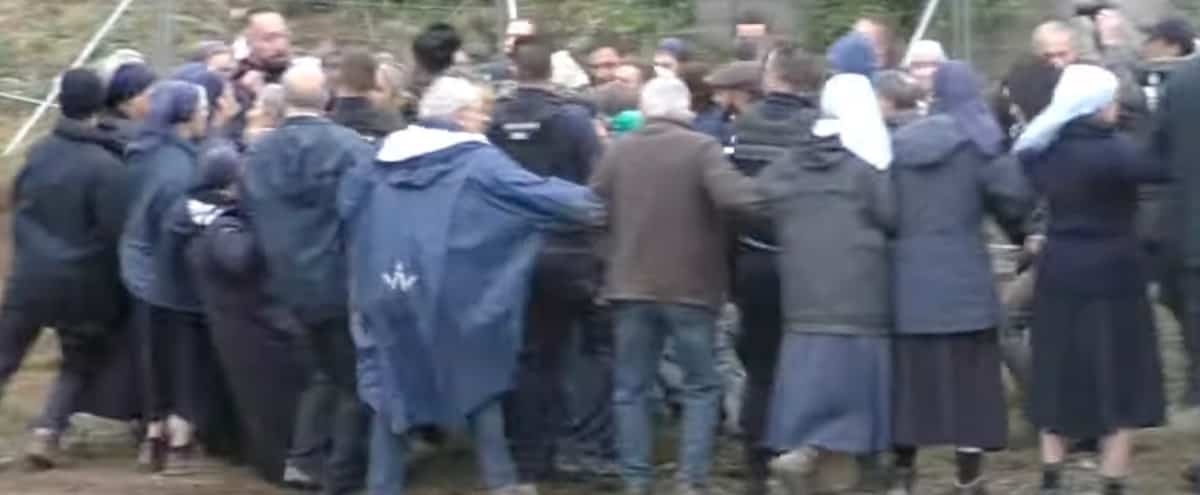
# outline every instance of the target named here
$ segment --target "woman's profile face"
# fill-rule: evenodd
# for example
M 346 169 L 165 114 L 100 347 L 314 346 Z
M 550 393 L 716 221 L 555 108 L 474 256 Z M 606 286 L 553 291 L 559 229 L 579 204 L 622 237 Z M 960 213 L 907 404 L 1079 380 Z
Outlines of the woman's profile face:
M 193 138 L 203 138 L 207 133 L 210 112 L 209 103 L 206 96 L 203 91 L 199 91 L 198 102 L 196 108 L 187 124 L 188 130 Z

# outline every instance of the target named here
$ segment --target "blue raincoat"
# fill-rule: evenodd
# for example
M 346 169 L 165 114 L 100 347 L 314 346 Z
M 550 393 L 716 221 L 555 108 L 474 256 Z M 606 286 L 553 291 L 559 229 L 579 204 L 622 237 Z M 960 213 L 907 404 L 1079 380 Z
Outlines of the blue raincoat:
M 523 328 L 531 275 L 544 230 L 578 228 L 600 220 L 603 209 L 588 189 L 557 179 L 540 177 L 524 170 L 483 137 L 428 123 L 397 132 L 387 138 L 375 160 L 355 167 L 343 179 L 339 203 L 346 227 L 353 333 L 358 351 L 359 391 L 364 401 L 388 420 L 396 434 L 418 425 L 460 426 L 471 413 L 511 388 Z

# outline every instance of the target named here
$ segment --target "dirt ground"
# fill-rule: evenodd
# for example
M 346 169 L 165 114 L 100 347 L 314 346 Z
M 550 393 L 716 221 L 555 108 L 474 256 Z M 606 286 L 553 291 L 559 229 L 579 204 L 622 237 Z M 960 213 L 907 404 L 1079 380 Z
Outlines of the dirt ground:
M 22 428 L 38 409 L 57 362 L 54 339 L 45 337 L 12 384 L 0 408 L 0 460 L 0 494 L 59 495 L 82 493 L 93 495 L 139 495 L 162 494 L 195 495 L 274 495 L 288 492 L 259 481 L 245 468 L 217 465 L 204 474 L 184 479 L 167 479 L 137 474 L 132 468 L 134 448 L 123 426 L 86 418 L 77 418 L 75 432 L 67 439 L 71 462 L 68 467 L 50 472 L 29 472 L 19 460 L 19 452 L 26 438 Z M 1169 428 L 1144 432 L 1139 436 L 1134 485 L 1137 493 L 1160 495 L 1188 493 L 1178 476 L 1194 455 L 1200 455 L 1200 412 L 1175 413 Z M 1035 494 L 1038 475 L 1037 455 L 1028 430 L 1013 411 L 1013 449 L 990 457 L 987 466 L 993 494 Z M 475 480 L 471 453 L 460 450 L 438 454 L 413 467 L 412 493 L 419 495 L 452 495 L 482 493 Z M 937 494 L 950 487 L 952 472 L 952 453 L 944 448 L 921 455 L 921 468 L 925 478 L 919 493 Z M 715 470 L 720 493 L 740 493 L 742 472 L 735 440 L 723 440 Z M 1169 318 L 1162 317 L 1167 330 L 1162 340 L 1168 367 L 1169 389 L 1177 396 L 1180 373 L 1179 342 Z M 612 480 L 588 484 L 567 483 L 543 487 L 543 493 L 554 495 L 581 495 L 614 491 Z M 1089 493 L 1094 485 L 1095 474 L 1079 468 L 1070 475 L 1079 493 Z M 670 478 L 670 465 L 664 466 L 662 479 Z M 1020 403 L 1015 395 L 1012 403 Z

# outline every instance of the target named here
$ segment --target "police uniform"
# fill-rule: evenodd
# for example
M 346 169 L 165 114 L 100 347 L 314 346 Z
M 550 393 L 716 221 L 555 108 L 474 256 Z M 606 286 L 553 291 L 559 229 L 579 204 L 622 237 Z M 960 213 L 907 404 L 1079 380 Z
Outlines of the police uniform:
M 515 390 L 507 405 L 512 447 L 523 481 L 539 481 L 552 474 L 559 436 L 570 412 L 563 387 L 566 359 L 574 352 L 570 345 L 589 338 L 577 339 L 575 329 L 592 330 L 593 300 L 598 292 L 602 268 L 588 238 L 579 234 L 549 237 L 535 268 L 524 347 L 521 353 Z M 503 91 L 498 99 L 488 139 L 524 167 L 537 175 L 586 184 L 591 174 L 592 163 L 601 150 L 592 122 L 592 111 L 586 104 L 547 86 L 521 86 Z M 602 396 L 606 408 L 610 391 L 601 385 L 592 395 Z M 602 419 L 603 414 L 585 413 Z M 583 427 L 589 431 L 603 428 Z

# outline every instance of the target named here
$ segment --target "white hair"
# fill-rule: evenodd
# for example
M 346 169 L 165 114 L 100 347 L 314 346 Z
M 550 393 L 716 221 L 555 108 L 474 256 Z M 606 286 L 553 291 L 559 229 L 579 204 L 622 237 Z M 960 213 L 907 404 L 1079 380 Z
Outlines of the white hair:
M 914 43 L 911 48 L 909 60 L 919 60 L 923 62 L 934 62 L 939 63 L 947 60 L 947 56 L 942 44 L 935 40 L 923 39 Z
M 658 77 L 648 82 L 642 89 L 640 100 L 640 108 L 645 119 L 658 118 L 664 118 L 690 120 L 695 116 L 690 110 L 691 102 L 691 95 L 685 83 L 678 78 Z
M 482 89 L 465 79 L 460 78 L 443 76 L 435 80 L 427 89 L 419 104 L 419 118 L 449 118 L 459 111 L 481 102 L 484 96 Z

